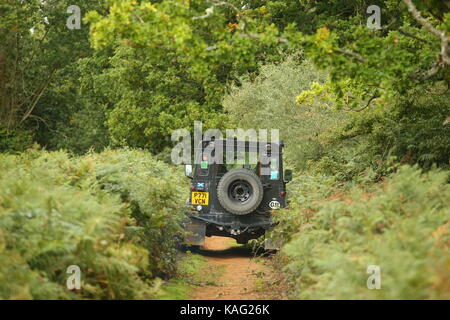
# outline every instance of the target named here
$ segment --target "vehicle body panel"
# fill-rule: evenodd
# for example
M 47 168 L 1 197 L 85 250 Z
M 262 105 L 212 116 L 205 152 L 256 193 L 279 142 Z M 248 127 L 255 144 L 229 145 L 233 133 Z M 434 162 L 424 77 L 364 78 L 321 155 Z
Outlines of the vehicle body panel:
M 190 231 L 197 234 L 199 239 L 203 234 L 207 236 L 223 236 L 232 237 L 241 243 L 245 243 L 249 240 L 258 238 L 273 227 L 272 215 L 277 209 L 286 207 L 286 182 L 284 181 L 282 151 L 284 146 L 282 142 L 271 145 L 276 147 L 269 153 L 270 161 L 266 160 L 266 164 L 258 163 L 255 169 L 263 186 L 263 198 L 257 209 L 247 215 L 237 215 L 229 212 L 221 206 L 217 196 L 217 187 L 220 180 L 227 171 L 227 165 L 213 162 L 213 159 L 207 159 L 204 155 L 205 149 L 212 141 L 203 141 L 195 150 L 195 162 L 191 186 L 191 196 L 188 202 L 188 216 L 191 222 L 185 227 Z M 239 152 L 258 153 L 261 157 L 268 156 L 260 151 L 261 147 L 268 143 L 255 143 L 249 142 L 221 140 L 222 141 L 214 141 L 219 150 L 223 150 L 224 158 L 227 150 L 234 150 L 236 155 Z M 200 199 L 205 197 L 197 193 L 207 193 L 207 202 Z M 200 228 L 199 224 L 204 223 L 204 229 Z M 202 203 L 200 212 L 196 209 Z M 278 161 L 275 167 L 273 161 Z

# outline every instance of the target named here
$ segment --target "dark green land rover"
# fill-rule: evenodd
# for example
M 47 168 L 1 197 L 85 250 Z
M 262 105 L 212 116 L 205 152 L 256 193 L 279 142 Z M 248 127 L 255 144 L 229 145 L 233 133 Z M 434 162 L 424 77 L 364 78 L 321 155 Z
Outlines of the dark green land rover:
M 282 151 L 284 146 L 282 142 L 273 143 L 255 142 L 231 140 L 215 140 L 213 141 L 202 141 L 195 149 L 195 165 L 186 165 L 186 176 L 192 180 L 190 188 L 191 194 L 187 204 L 188 208 L 186 228 L 189 232 L 184 244 L 202 246 L 206 237 L 215 236 L 233 237 L 239 244 L 244 244 L 253 239 L 257 239 L 273 228 L 273 221 L 272 216 L 277 210 L 286 206 L 286 185 L 292 178 L 292 170 L 283 170 L 283 162 Z M 218 156 L 224 160 L 217 162 Z

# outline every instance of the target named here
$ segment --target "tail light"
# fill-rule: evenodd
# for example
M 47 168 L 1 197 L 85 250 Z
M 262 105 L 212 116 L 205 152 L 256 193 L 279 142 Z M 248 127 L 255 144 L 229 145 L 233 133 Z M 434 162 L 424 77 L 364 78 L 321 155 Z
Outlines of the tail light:
M 196 189 L 196 187 L 194 186 L 192 186 L 190 187 L 191 191 L 195 191 Z
M 286 192 L 285 191 L 281 191 L 280 194 L 281 197 L 285 197 L 286 196 Z

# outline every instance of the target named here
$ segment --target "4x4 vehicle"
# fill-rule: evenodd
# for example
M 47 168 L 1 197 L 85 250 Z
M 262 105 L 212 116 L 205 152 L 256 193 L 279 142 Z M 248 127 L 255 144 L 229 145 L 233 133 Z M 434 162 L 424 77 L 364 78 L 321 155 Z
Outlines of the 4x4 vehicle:
M 292 170 L 283 171 L 283 164 L 282 151 L 284 146 L 282 142 L 274 143 L 266 143 L 231 140 L 215 141 L 202 141 L 195 150 L 195 165 L 186 165 L 186 176 L 192 179 L 191 186 L 191 196 L 188 202 L 188 214 L 189 220 L 185 227 L 189 232 L 184 244 L 202 246 L 206 237 L 215 236 L 233 237 L 239 244 L 246 244 L 249 240 L 259 238 L 273 227 L 273 221 L 272 216 L 277 210 L 286 206 L 286 183 L 292 179 Z M 205 148 L 211 148 L 212 144 L 217 154 L 217 148 L 223 152 L 224 158 L 231 151 L 235 161 L 242 164 L 232 164 L 232 165 L 217 163 L 205 155 Z

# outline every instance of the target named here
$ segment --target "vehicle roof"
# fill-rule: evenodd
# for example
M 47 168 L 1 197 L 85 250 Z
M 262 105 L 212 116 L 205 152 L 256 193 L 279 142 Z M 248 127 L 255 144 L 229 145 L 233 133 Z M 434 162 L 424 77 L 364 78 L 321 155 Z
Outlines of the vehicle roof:
M 234 145 L 245 144 L 246 146 L 250 144 L 265 144 L 263 145 L 272 144 L 276 144 L 282 147 L 284 146 L 284 145 L 283 141 L 271 142 L 273 141 L 249 141 L 245 140 L 227 139 L 218 139 L 216 140 L 202 140 L 201 143 L 212 143 L 210 142 L 221 143 L 226 145 L 230 144 Z
M 203 140 L 194 150 L 202 150 L 206 148 L 209 144 L 213 142 L 216 144 L 215 148 L 221 145 L 225 148 L 233 146 L 235 151 L 242 151 L 241 147 L 246 152 L 258 152 L 260 146 L 265 146 L 270 144 L 278 146 L 278 153 L 277 150 L 272 150 L 273 154 L 281 153 L 281 149 L 285 146 L 284 145 L 283 141 L 273 142 L 250 141 L 238 140 L 233 139 L 227 140 L 222 139 L 220 140 Z

